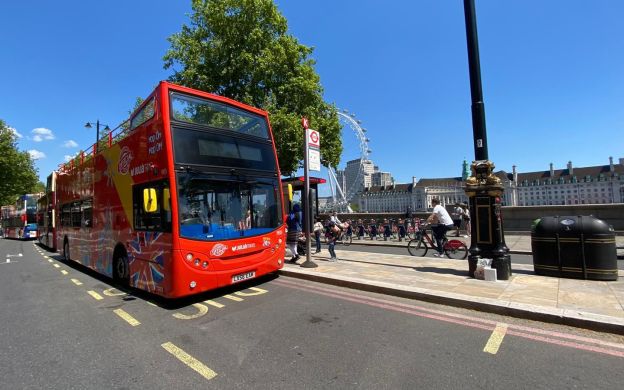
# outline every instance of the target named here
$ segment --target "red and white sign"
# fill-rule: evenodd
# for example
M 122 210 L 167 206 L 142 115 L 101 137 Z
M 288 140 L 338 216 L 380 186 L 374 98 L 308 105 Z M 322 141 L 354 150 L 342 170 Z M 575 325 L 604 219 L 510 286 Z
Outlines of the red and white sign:
M 320 148 L 320 136 L 317 130 L 307 129 L 306 128 L 307 138 L 310 147 Z
M 124 175 L 128 173 L 130 165 L 131 160 L 132 161 L 133 157 L 132 153 L 129 147 L 128 146 L 124 146 L 121 151 L 119 160 L 118 165 L 118 172 Z
M 223 255 L 228 248 L 226 245 L 219 243 L 214 246 L 213 247 L 210 253 L 213 256 L 217 257 Z
M 309 127 L 309 122 L 307 118 L 303 117 L 302 118 L 302 127 L 307 130 Z

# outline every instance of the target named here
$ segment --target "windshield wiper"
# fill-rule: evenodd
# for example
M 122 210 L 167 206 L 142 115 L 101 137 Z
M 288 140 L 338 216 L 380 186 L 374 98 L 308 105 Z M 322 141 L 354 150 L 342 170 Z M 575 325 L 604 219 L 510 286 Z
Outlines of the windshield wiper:
M 185 165 L 187 166 L 179 166 L 178 170 L 182 170 L 188 173 L 198 174 L 202 174 L 206 172 L 203 171 L 195 168 L 192 168 L 191 166 Z

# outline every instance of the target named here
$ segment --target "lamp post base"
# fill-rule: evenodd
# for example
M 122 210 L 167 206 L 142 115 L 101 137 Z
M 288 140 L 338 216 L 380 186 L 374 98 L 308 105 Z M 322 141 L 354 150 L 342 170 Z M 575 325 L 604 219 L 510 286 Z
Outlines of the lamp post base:
M 300 266 L 304 268 L 315 268 L 319 266 L 311 260 L 307 260 L 300 265 Z
M 505 244 L 501 208 L 503 189 L 500 179 L 493 174 L 494 164 L 486 159 L 471 163 L 472 176 L 467 179 L 465 190 L 469 200 L 471 220 L 471 242 L 468 259 L 469 267 L 469 276 L 473 277 L 477 267 L 478 260 L 482 258 L 492 259 L 491 267 L 497 269 L 497 280 L 508 280 L 511 275 L 511 262 L 508 248 Z

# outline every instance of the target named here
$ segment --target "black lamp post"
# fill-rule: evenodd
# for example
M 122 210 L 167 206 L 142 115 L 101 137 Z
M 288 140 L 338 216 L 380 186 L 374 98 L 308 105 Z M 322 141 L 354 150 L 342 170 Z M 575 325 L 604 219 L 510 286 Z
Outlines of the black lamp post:
M 99 118 L 96 122 L 96 135 L 95 152 L 97 153 L 99 150 L 100 129 L 100 125 Z M 88 121 L 85 125 L 85 128 L 89 128 L 88 129 L 92 128 L 92 123 Z M 110 129 L 108 125 L 104 125 L 104 131 L 110 131 Z
M 469 275 L 474 276 L 478 260 L 482 258 L 492 259 L 492 267 L 497 270 L 497 277 L 502 280 L 507 280 L 511 275 L 511 264 L 508 247 L 505 245 L 501 209 L 503 194 L 503 186 L 500 179 L 493 174 L 494 164 L 488 160 L 487 138 L 485 122 L 485 115 L 481 82 L 479 53 L 474 0 L 464 0 L 464 6 L 472 105 L 472 117 L 475 159 L 471 165 L 471 175 L 466 181 L 465 191 L 469 199 L 471 217 L 473 222 L 471 226 L 471 239 L 470 254 L 468 258 L 469 266 Z

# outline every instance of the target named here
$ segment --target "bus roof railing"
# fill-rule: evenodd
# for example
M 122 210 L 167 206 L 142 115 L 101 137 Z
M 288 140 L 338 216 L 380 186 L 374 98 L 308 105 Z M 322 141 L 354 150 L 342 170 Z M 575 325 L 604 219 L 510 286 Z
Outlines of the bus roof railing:
M 72 170 L 76 167 L 81 165 L 93 158 L 99 151 L 109 148 L 123 139 L 131 132 L 130 125 L 130 117 L 116 127 L 107 133 L 106 133 L 98 140 L 84 151 L 81 150 L 79 153 L 68 161 L 64 163 L 59 164 L 59 172 L 67 172 Z

